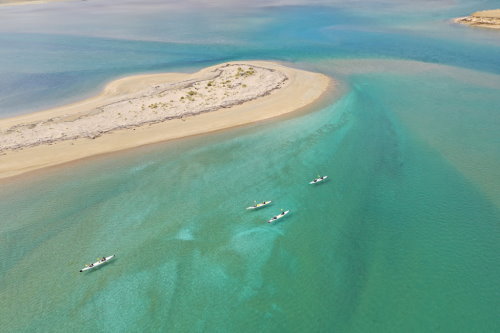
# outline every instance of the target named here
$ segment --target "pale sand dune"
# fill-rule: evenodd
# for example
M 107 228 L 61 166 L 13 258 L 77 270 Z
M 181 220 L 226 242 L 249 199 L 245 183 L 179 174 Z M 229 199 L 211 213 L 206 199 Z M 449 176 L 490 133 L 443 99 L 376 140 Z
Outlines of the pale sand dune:
M 0 178 L 5 178 L 41 168 L 64 163 L 82 158 L 187 136 L 210 132 L 264 120 L 300 109 L 317 100 L 327 89 L 332 80 L 327 76 L 286 67 L 275 63 L 258 61 L 229 63 L 206 68 L 194 74 L 174 73 L 144 75 L 129 77 L 112 82 L 98 96 L 69 105 L 41 112 L 0 120 Z
M 482 27 L 496 29 L 500 29 L 500 9 L 491 10 L 479 11 L 472 14 L 470 16 L 462 17 L 453 20 L 457 23 L 464 24 L 477 27 Z

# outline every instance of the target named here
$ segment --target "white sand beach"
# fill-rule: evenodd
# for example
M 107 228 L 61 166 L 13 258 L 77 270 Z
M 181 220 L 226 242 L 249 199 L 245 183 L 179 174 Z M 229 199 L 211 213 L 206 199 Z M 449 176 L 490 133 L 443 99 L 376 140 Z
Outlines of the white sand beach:
M 242 61 L 211 66 L 193 74 L 171 73 L 133 76 L 113 81 L 97 96 L 69 105 L 26 115 L 0 120 L 0 178 L 5 178 L 41 168 L 64 163 L 91 156 L 188 136 L 215 131 L 268 119 L 300 109 L 312 103 L 322 96 L 332 82 L 330 78 L 322 74 L 298 70 L 275 63 L 260 61 Z

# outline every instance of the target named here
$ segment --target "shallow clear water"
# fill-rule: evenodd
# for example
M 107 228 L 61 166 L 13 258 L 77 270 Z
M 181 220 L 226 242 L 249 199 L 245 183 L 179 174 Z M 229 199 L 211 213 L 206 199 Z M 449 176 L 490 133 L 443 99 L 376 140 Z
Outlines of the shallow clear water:
M 336 4 L 320 7 L 206 8 L 193 23 L 187 21 L 187 8 L 137 7 L 130 2 L 116 8 L 104 3 L 101 16 L 84 11 L 75 21 L 59 18 L 76 10 L 61 2 L 51 12 L 33 8 L 0 10 L 1 52 L 0 74 L 0 113 L 8 115 L 59 104 L 91 94 L 111 78 L 138 72 L 194 69 L 226 60 L 263 58 L 290 61 L 296 66 L 332 75 L 341 82 L 341 95 L 313 111 L 239 129 L 166 143 L 92 159 L 1 183 L 0 194 L 0 327 L 6 332 L 35 331 L 214 331 L 465 332 L 498 332 L 500 192 L 500 122 L 498 114 L 500 102 L 500 39 L 488 31 L 477 30 L 474 41 L 470 30 L 446 24 L 446 15 L 459 16 L 471 3 L 445 4 L 439 17 L 410 4 L 370 3 L 355 9 Z M 114 252 L 117 260 L 86 274 L 77 272 L 85 262 Z M 22 27 L 12 15 L 22 13 L 38 20 L 43 28 L 35 34 L 27 21 Z M 273 205 L 252 213 L 243 209 L 255 200 L 274 200 Z M 274 226 L 264 222 L 282 208 L 292 213 Z M 329 182 L 313 187 L 306 183 L 318 174 L 330 175 Z M 388 14 L 400 13 L 404 19 L 389 19 Z

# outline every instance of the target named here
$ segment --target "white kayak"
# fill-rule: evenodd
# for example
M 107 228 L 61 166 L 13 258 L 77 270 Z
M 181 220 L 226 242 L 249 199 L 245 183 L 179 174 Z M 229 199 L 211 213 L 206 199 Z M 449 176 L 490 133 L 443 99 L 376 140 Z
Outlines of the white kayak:
M 273 201 L 263 201 L 265 202 L 257 203 L 256 205 L 248 207 L 245 209 L 249 210 L 261 208 L 265 206 L 266 206 L 272 202 Z
M 90 270 L 108 262 L 113 258 L 116 256 L 114 255 L 109 256 L 104 258 L 102 258 L 98 261 L 92 264 L 88 265 L 79 271 L 81 272 L 85 271 Z
M 280 214 L 276 216 L 275 216 L 266 222 L 271 223 L 272 223 L 282 218 L 290 212 L 289 210 L 285 211 L 284 211 Z
M 324 181 L 329 177 L 327 176 L 324 176 L 316 178 L 310 182 L 308 183 L 311 184 L 316 184 Z

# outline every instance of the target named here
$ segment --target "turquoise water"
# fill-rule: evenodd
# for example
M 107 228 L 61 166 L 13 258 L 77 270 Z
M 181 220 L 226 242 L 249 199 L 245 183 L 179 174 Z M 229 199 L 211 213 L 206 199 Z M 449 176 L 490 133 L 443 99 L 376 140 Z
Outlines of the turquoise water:
M 439 16 L 410 4 L 372 2 L 353 9 L 336 2 L 318 6 L 222 7 L 198 11 L 195 21 L 186 20 L 190 8 L 137 6 L 132 1 L 115 7 L 105 2 L 95 16 L 97 4 L 73 3 L 82 14 L 73 20 L 66 18 L 74 10 L 69 3 L 53 4 L 51 12 L 33 7 L 1 9 L 0 111 L 2 115 L 18 114 L 91 95 L 109 79 L 133 73 L 169 70 L 188 71 L 226 60 L 259 58 L 286 61 L 294 66 L 319 71 L 338 78 L 340 93 L 312 111 L 238 129 L 150 146 L 55 168 L 0 183 L 0 327 L 7 332 L 120 332 L 124 331 L 221 332 L 499 332 L 498 307 L 500 192 L 500 94 L 500 37 L 493 32 L 448 25 L 446 18 L 472 11 L 473 3 L 441 4 Z M 115 261 L 87 274 L 77 272 L 83 264 L 108 253 L 118 255 Z M 273 205 L 252 213 L 243 209 L 255 200 L 274 200 Z M 282 208 L 292 213 L 274 226 L 264 222 Z M 319 173 L 331 176 L 329 182 L 313 187 L 306 183 Z

